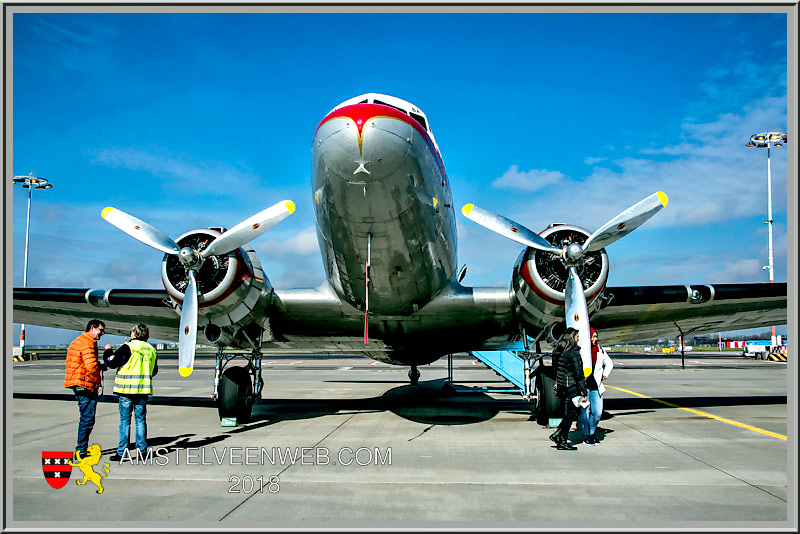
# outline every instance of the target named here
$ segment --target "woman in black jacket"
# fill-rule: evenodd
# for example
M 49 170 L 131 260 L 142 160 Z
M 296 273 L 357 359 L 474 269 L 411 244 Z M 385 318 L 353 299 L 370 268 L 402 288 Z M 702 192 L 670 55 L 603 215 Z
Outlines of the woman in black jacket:
M 568 443 L 568 435 L 573 422 L 577 420 L 580 413 L 580 406 L 575 406 L 572 399 L 580 394 L 582 403 L 588 401 L 586 384 L 584 379 L 583 366 L 578 343 L 579 337 L 578 330 L 568 327 L 556 345 L 553 356 L 557 357 L 557 381 L 556 390 L 558 397 L 564 399 L 565 409 L 565 415 L 556 432 L 549 436 L 556 444 L 558 450 L 577 450 Z

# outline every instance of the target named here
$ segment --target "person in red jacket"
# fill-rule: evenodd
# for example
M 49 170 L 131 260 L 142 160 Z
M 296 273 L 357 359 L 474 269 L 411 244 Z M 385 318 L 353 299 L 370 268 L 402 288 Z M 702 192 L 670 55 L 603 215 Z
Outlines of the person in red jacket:
M 77 400 L 80 415 L 78 429 L 76 449 L 76 457 L 78 461 L 87 454 L 89 436 L 94 426 L 98 394 L 101 384 L 101 372 L 106 367 L 98 358 L 97 342 L 105 332 L 105 324 L 96 318 L 88 322 L 86 331 L 73 340 L 68 347 L 65 365 L 65 374 L 64 387 L 72 389 Z M 111 348 L 110 344 L 105 348 Z

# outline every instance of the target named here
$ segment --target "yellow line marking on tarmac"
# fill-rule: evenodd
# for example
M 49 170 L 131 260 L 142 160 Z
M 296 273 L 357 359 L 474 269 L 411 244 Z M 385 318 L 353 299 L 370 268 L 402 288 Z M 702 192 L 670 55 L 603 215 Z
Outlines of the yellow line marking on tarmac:
M 749 430 L 785 441 L 787 441 L 787 436 L 762 429 L 749 425 L 718 416 L 712 414 L 689 408 L 681 407 L 663 400 L 622 388 L 606 385 L 606 387 L 642 398 L 651 400 L 658 403 L 694 414 L 698 415 Z

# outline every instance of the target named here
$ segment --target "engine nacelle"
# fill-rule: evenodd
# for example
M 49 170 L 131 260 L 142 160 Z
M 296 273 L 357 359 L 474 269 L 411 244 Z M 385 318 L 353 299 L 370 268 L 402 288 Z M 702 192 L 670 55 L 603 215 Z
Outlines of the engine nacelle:
M 520 255 L 515 264 L 512 276 L 512 286 L 515 296 L 515 304 L 514 311 L 519 320 L 533 331 L 540 331 L 546 328 L 545 339 L 552 344 L 563 333 L 565 326 L 565 289 L 569 271 L 561 257 L 548 252 L 541 251 L 528 247 Z M 599 251 L 585 253 L 584 262 L 576 268 L 584 288 L 588 309 L 590 316 L 601 304 L 599 297 L 605 288 L 609 271 L 609 261 L 604 248 Z M 562 248 L 571 243 L 582 244 L 590 236 L 590 232 L 577 226 L 562 224 L 552 224 L 539 235 L 555 246 Z
M 246 336 L 241 335 L 242 329 L 254 323 L 266 332 L 270 332 L 267 312 L 273 295 L 273 289 L 263 270 L 255 252 L 248 244 L 223 255 L 212 255 L 206 258 L 196 274 L 198 293 L 198 329 L 203 329 L 208 341 L 218 346 L 251 347 Z M 162 281 L 177 310 L 182 304 L 189 281 L 185 268 L 176 255 L 165 255 L 162 264 Z M 189 231 L 175 240 L 180 247 L 191 247 L 199 251 L 203 250 L 211 241 L 224 232 L 224 228 L 206 228 Z

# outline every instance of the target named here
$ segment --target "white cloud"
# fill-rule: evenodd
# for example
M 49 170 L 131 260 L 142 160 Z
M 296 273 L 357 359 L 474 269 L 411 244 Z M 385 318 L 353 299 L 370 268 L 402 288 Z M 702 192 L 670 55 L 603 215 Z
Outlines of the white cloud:
M 261 179 L 249 169 L 235 166 L 225 162 L 210 160 L 200 160 L 186 154 L 176 154 L 163 149 L 157 148 L 147 150 L 133 147 L 117 147 L 97 150 L 93 152 L 93 163 L 118 168 L 149 173 L 168 189 L 186 194 L 208 195 L 210 192 L 219 197 L 239 197 L 244 183 L 251 192 L 259 185 Z
M 595 167 L 587 178 L 581 181 L 565 179 L 538 193 L 534 199 L 520 197 L 521 204 L 507 215 L 532 228 L 565 218 L 563 199 L 570 198 L 569 221 L 593 230 L 621 211 L 656 191 L 664 191 L 669 197 L 669 206 L 647 223 L 647 228 L 718 223 L 763 213 L 766 205 L 766 150 L 744 147 L 751 133 L 764 130 L 766 124 L 775 129 L 786 129 L 786 101 L 782 98 L 767 97 L 751 103 L 738 113 L 725 113 L 708 122 L 685 122 L 682 128 L 684 140 L 679 144 L 641 150 L 638 156 L 612 160 L 617 168 Z M 786 199 L 779 193 L 786 188 L 786 152 L 775 148 L 772 153 L 773 201 L 776 212 L 786 212 Z M 531 201 L 536 203 L 536 222 L 531 222 Z
M 529 171 L 519 172 L 517 165 L 512 165 L 502 176 L 494 180 L 492 184 L 495 188 L 516 189 L 526 191 L 536 191 L 546 186 L 559 182 L 565 178 L 565 175 L 557 171 L 550 171 L 539 169 L 533 169 Z
M 609 158 L 603 157 L 588 157 L 583 160 L 585 164 L 590 166 L 607 160 Z
M 319 254 L 319 247 L 317 237 L 316 228 L 312 226 L 303 229 L 299 232 L 283 239 L 264 239 L 259 243 L 255 247 L 259 254 L 283 258 L 297 256 L 307 256 Z

